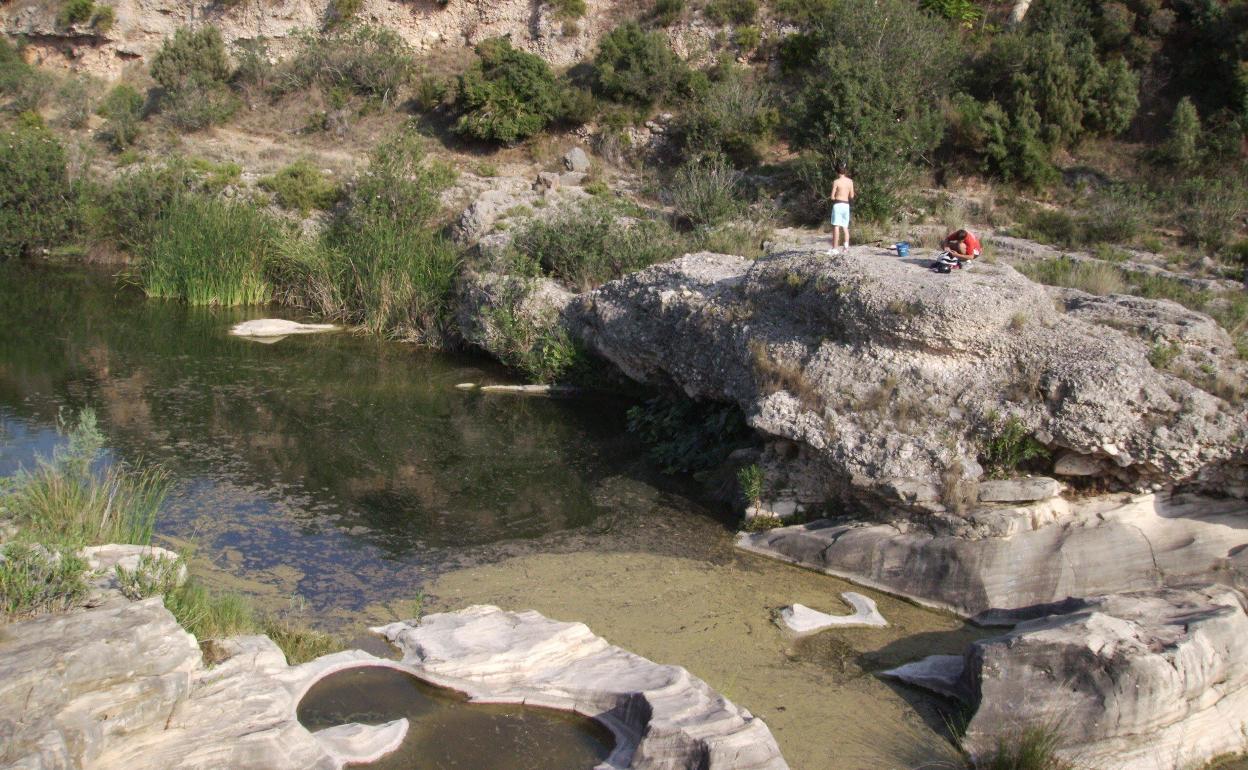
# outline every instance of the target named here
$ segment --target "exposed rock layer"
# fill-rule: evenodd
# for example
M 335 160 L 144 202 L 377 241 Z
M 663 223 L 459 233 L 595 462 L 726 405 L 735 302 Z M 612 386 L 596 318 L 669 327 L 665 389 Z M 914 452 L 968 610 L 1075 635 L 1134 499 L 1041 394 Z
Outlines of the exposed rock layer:
M 991 754 L 999 740 L 1016 736 L 1023 726 L 1046 726 L 1055 732 L 1063 755 L 1082 766 L 1118 770 L 1174 770 L 1199 766 L 1213 756 L 1242 750 L 1248 727 L 1248 623 L 1243 595 L 1227 587 L 1134 592 L 1096 598 L 1070 605 L 1060 613 L 1022 623 L 1005 635 L 975 642 L 961 660 L 943 656 L 889 672 L 904 681 L 963 698 L 977 708 L 962 743 L 976 759 Z

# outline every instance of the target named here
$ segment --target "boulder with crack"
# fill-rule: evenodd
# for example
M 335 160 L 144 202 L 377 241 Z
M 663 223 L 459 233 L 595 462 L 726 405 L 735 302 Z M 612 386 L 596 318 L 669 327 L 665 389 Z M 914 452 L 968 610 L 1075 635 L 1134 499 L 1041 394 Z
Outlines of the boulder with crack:
M 609 644 L 582 624 L 551 620 L 535 612 L 509 612 L 484 604 L 456 612 L 428 615 L 417 624 L 397 623 L 375 629 L 403 650 L 402 664 L 424 679 L 468 693 L 475 702 L 523 703 L 574 711 L 597 719 L 616 734 L 616 747 L 601 768 L 666 769 L 778 770 L 788 768 L 768 727 L 750 712 L 732 703 L 681 667 L 657 664 Z
M 1022 622 L 1005 635 L 975 642 L 960 660 L 945 655 L 899 668 L 885 674 L 966 701 L 975 708 L 962 745 L 979 761 L 1029 727 L 1049 728 L 1056 737 L 1060 755 L 1083 766 L 1115 770 L 1173 770 L 1201 766 L 1214 755 L 1242 751 L 1248 730 L 1248 620 L 1243 594 L 1223 586 L 1111 594 L 1068 605 L 1055 614 Z

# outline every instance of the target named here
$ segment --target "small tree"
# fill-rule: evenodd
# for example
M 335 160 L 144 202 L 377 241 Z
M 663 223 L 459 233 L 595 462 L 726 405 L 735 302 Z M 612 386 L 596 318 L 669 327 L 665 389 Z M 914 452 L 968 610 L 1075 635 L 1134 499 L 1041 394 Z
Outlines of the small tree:
M 634 22 L 629 22 L 612 31 L 602 39 L 594 61 L 597 71 L 597 90 L 604 96 L 615 101 L 632 103 L 645 106 L 669 100 L 678 95 L 689 93 L 696 85 L 697 80 L 689 68 L 669 47 L 667 39 L 661 32 L 643 30 Z
M 221 36 L 215 27 L 208 26 L 195 30 L 179 28 L 173 38 L 166 41 L 154 58 L 151 67 L 152 76 L 164 91 L 162 106 L 174 124 L 189 131 L 226 121 L 237 107 L 237 101 L 227 84 L 232 71 Z
M 24 256 L 39 248 L 56 244 L 71 232 L 77 216 L 77 193 L 67 171 L 65 153 L 54 135 L 41 125 L 29 123 L 20 125 L 0 140 L 0 259 Z
M 106 120 L 103 134 L 115 150 L 121 151 L 132 145 L 138 137 L 144 99 L 134 88 L 126 84 L 119 84 L 109 91 L 98 109 L 98 114 Z
M 1167 139 L 1163 147 L 1163 156 L 1171 163 L 1180 169 L 1191 170 L 1198 165 L 1200 158 L 1199 145 L 1202 129 L 1198 112 L 1191 99 L 1185 96 L 1177 104 L 1169 125 Z

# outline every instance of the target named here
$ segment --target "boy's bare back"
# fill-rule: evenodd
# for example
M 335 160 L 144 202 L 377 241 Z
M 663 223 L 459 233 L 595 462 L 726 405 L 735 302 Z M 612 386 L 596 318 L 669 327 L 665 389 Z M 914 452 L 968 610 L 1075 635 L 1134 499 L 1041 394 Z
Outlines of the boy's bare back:
M 854 184 L 852 179 L 845 175 L 841 175 L 833 183 L 831 198 L 834 202 L 851 202 L 855 195 Z

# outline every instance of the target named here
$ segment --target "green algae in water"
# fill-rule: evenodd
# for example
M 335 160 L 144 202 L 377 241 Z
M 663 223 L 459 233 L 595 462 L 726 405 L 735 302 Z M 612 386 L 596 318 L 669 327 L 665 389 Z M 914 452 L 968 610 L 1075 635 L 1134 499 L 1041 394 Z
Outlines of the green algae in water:
M 391 668 L 372 666 L 336 672 L 316 683 L 299 703 L 298 718 L 311 731 L 347 723 L 380 724 L 406 716 L 411 726 L 401 748 L 367 768 L 376 770 L 588 770 L 609 756 L 614 741 L 606 727 L 579 715 L 531 707 L 468 703 L 461 694 L 428 684 L 407 673 Z

